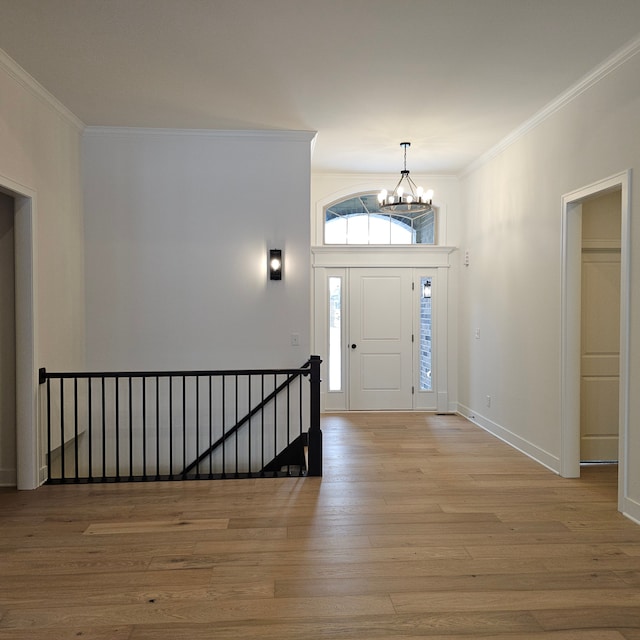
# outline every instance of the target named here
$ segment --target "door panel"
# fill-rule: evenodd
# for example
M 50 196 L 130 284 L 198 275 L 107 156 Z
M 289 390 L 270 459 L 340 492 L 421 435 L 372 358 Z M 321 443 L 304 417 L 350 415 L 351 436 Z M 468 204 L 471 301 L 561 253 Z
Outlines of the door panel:
M 593 250 L 583 252 L 582 281 L 581 376 L 581 435 L 580 456 L 582 461 L 617 460 L 618 454 L 619 396 L 620 254 L 619 250 Z
M 618 459 L 618 406 L 619 388 L 618 377 L 605 377 L 592 376 L 583 378 L 581 392 L 581 409 L 586 418 L 582 421 L 581 432 L 581 461 L 609 461 Z
M 412 269 L 354 269 L 350 270 L 349 302 L 350 408 L 354 410 L 377 409 L 412 409 Z
M 402 360 L 399 354 L 366 353 L 361 355 L 361 365 L 362 369 L 361 380 L 362 388 L 368 390 L 394 389 L 399 390 L 402 384 Z

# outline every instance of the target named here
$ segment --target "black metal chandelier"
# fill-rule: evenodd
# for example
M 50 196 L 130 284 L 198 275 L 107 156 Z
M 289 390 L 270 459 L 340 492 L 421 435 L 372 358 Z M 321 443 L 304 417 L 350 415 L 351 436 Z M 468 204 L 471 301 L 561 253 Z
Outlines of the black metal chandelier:
M 410 173 L 406 166 L 406 158 L 407 148 L 412 144 L 409 142 L 401 142 L 400 146 L 404 148 L 404 167 L 401 173 L 401 177 L 394 190 L 390 194 L 385 188 L 378 194 L 379 210 L 397 213 L 421 213 L 430 211 L 432 208 L 433 190 L 431 189 L 424 191 L 422 187 L 418 187 L 410 177 Z

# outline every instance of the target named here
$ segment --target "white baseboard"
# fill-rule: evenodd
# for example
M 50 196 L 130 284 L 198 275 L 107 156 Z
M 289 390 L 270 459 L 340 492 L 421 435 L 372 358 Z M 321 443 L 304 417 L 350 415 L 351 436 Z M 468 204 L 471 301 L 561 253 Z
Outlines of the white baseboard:
M 628 497 L 624 497 L 622 507 L 622 514 L 640 526 L 640 503 Z
M 459 403 L 456 412 L 478 426 L 511 446 L 533 460 L 544 466 L 556 474 L 560 474 L 560 462 L 559 458 L 540 448 L 510 431 L 504 427 L 483 416 L 479 413 Z

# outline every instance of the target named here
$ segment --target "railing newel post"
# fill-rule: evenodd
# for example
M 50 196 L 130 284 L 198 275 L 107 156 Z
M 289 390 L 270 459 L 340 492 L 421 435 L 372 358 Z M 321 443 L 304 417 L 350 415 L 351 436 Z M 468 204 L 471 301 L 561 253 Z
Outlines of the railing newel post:
M 321 477 L 323 472 L 323 449 L 322 432 L 320 426 L 320 386 L 321 382 L 320 367 L 322 361 L 318 355 L 311 355 L 310 360 L 310 425 L 308 435 L 308 476 Z

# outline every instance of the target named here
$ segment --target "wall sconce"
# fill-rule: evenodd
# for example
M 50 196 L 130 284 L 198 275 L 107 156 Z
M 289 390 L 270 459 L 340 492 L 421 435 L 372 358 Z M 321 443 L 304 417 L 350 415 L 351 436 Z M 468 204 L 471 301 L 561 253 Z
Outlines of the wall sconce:
M 425 299 L 430 299 L 432 295 L 432 283 L 431 279 L 426 279 L 423 283 L 422 294 L 422 298 Z
M 282 250 L 278 249 L 270 249 L 269 252 L 268 266 L 269 280 L 282 280 L 283 263 Z

